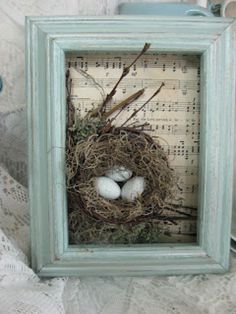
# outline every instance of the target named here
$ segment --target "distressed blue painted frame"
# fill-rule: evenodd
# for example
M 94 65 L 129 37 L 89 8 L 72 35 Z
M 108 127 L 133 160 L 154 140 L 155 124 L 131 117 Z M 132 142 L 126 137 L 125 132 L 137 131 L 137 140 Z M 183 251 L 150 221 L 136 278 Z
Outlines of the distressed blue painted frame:
M 31 221 L 32 267 L 40 276 L 77 275 L 134 275 L 215 273 L 227 271 L 229 264 L 230 228 L 232 197 L 233 155 L 233 130 L 235 91 L 235 22 L 231 19 L 196 17 L 187 17 L 125 16 L 126 17 L 30 17 L 26 19 L 27 37 L 26 45 L 27 59 L 27 85 L 29 148 L 29 190 Z M 68 246 L 66 194 L 65 187 L 65 118 L 66 114 L 65 97 L 65 53 L 69 51 L 139 51 L 144 42 L 152 42 L 151 50 L 161 52 L 201 53 L 201 117 L 199 213 L 198 244 L 168 244 L 100 247 Z

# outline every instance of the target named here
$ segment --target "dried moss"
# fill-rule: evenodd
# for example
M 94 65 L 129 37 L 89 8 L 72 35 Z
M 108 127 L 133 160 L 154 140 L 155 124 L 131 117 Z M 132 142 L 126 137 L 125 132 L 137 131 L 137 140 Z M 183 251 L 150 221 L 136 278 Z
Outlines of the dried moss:
M 88 216 L 79 210 L 74 210 L 69 217 L 69 223 L 70 227 L 69 232 L 69 240 L 71 244 L 103 244 L 107 245 L 118 244 L 127 244 L 150 243 L 154 243 L 158 242 L 159 237 L 160 233 L 159 224 L 157 221 L 142 222 L 138 224 L 134 225 L 130 224 L 111 224 L 96 220 Z

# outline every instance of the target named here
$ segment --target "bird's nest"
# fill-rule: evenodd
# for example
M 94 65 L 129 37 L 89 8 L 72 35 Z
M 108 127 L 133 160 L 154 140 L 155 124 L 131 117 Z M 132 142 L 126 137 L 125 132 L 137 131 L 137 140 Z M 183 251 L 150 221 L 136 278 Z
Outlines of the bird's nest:
M 99 136 L 93 135 L 88 138 L 77 143 L 70 152 L 67 157 L 67 165 L 68 191 L 72 199 L 79 204 L 82 211 L 91 217 L 105 222 L 122 224 L 129 223 L 137 223 L 146 219 L 161 217 L 163 208 L 166 207 L 166 200 L 171 198 L 174 182 L 174 175 L 173 171 L 169 166 L 166 155 L 159 145 L 150 136 L 143 132 L 126 128 L 112 128 L 110 132 Z M 146 183 L 144 192 L 132 202 L 127 202 L 121 198 L 114 200 L 109 200 L 99 196 L 95 188 L 95 178 L 103 176 L 108 169 L 112 169 L 118 166 L 123 166 L 132 171 L 133 175 L 144 177 Z

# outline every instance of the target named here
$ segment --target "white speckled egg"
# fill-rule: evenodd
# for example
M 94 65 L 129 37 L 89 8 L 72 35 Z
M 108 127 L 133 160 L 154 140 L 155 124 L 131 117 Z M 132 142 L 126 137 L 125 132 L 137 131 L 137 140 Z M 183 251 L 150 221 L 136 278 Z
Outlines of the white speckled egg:
M 132 175 L 132 171 L 122 166 L 117 166 L 112 169 L 108 170 L 105 174 L 105 175 L 113 180 L 118 182 L 122 182 L 128 180 Z
M 137 177 L 139 176 L 135 177 L 126 182 L 122 188 L 121 195 L 122 199 L 128 201 L 134 201 L 135 199 L 136 198 L 142 194 L 145 188 L 145 179 L 142 177 Z
M 104 176 L 100 177 L 97 177 L 95 183 L 95 187 L 98 194 L 103 197 L 107 199 L 112 200 L 119 198 L 120 194 L 121 194 L 121 190 L 119 186 L 116 182 L 111 179 Z

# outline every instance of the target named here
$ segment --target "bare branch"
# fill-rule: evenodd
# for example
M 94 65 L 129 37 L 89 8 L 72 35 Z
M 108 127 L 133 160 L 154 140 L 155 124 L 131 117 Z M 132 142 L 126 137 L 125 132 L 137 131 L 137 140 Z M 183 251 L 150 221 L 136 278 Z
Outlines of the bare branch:
M 118 86 L 122 80 L 123 78 L 127 76 L 130 70 L 130 69 L 145 52 L 149 49 L 151 44 L 146 42 L 142 50 L 130 65 L 126 67 L 124 67 L 123 71 L 120 77 L 115 85 L 109 94 L 108 93 L 100 108 L 100 113 L 104 113 L 105 112 L 107 103 L 109 102 L 116 93 L 116 90 Z
M 111 110 L 103 114 L 105 115 L 102 115 L 106 118 L 108 117 L 116 111 L 120 109 L 119 113 L 117 115 L 127 106 L 131 103 L 137 99 L 144 93 L 145 89 L 142 89 L 137 92 L 133 94 L 113 107 Z M 112 119 L 113 121 L 116 117 L 113 119 Z
M 121 127 L 123 126 L 129 121 L 140 111 L 144 108 L 146 104 L 152 100 L 158 93 L 159 95 L 159 93 L 164 85 L 165 85 L 163 81 L 161 85 L 154 94 L 139 108 L 135 110 L 134 111 L 131 115 L 121 126 Z

